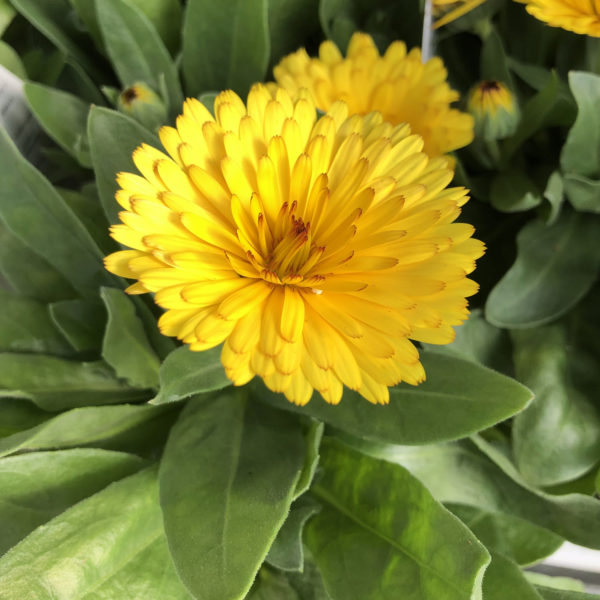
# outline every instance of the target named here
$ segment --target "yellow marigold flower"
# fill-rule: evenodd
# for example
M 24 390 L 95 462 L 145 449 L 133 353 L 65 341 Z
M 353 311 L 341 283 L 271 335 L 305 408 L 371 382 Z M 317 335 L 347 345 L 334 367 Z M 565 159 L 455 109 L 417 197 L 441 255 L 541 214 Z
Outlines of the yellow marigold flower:
M 310 58 L 304 48 L 285 57 L 274 69 L 274 76 L 278 84 L 294 95 L 304 88 L 310 91 L 318 108 L 324 111 L 328 110 L 336 100 L 347 102 L 350 113 L 363 115 L 375 110 L 381 112 L 385 120 L 393 124 L 408 123 L 413 133 L 419 134 L 424 140 L 424 152 L 431 157 L 436 157 L 469 144 L 473 138 L 473 122 L 471 116 L 450 107 L 451 103 L 459 99 L 459 94 L 450 88 L 446 81 L 447 72 L 440 57 L 435 57 L 423 64 L 420 51 L 417 47 L 407 53 L 406 45 L 399 41 L 392 43 L 381 57 L 371 37 L 363 33 L 355 33 L 351 38 L 345 59 L 332 41 L 325 41 L 320 45 L 319 58 Z
M 468 196 L 464 188 L 445 188 L 453 178 L 444 158 L 430 159 L 422 152 L 422 138 L 410 134 L 408 125 L 392 126 L 378 113 L 349 117 L 346 104 L 337 102 L 319 120 L 308 96 L 294 100 L 281 88 L 273 97 L 265 86 L 255 85 L 246 104 L 230 90 L 219 94 L 214 103 L 216 119 L 199 101 L 188 98 L 174 128 L 162 127 L 159 135 L 168 155 L 144 144 L 132 156 L 141 174 L 119 173 L 116 198 L 124 210 L 111 232 L 115 240 L 131 248 L 106 257 L 106 268 L 113 273 L 138 280 L 128 293 L 154 292 L 156 302 L 167 311 L 158 319 L 162 333 L 179 338 L 197 352 L 223 344 L 221 359 L 228 377 L 238 386 L 259 375 L 271 390 L 281 392 L 293 403 L 306 404 L 316 388 L 327 402 L 338 403 L 345 384 L 376 404 L 388 402 L 388 387 L 402 381 L 417 385 L 426 377 L 411 339 L 444 345 L 454 339 L 453 327 L 468 317 L 466 297 L 476 292 L 478 286 L 466 277 L 483 251 L 483 244 L 472 238 L 473 226 L 454 222 Z
M 475 119 L 475 131 L 477 136 L 489 140 L 503 139 L 515 132 L 520 116 L 519 108 L 512 93 L 503 83 L 493 80 L 485 80 L 473 87 L 469 94 L 468 109 Z
M 536 18 L 547 23 L 552 26 L 562 28 L 577 33 L 596 37 L 600 37 L 600 0 L 516 0 L 526 4 L 526 10 Z

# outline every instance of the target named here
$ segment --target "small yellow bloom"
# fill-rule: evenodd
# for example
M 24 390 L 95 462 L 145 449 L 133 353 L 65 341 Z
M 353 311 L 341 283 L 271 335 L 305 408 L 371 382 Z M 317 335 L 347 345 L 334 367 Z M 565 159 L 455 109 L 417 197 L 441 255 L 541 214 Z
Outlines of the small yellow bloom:
M 306 404 L 316 388 L 329 403 L 339 403 L 344 384 L 375 404 L 388 402 L 388 387 L 402 381 L 416 385 L 426 377 L 411 339 L 442 345 L 454 340 L 453 328 L 468 316 L 466 297 L 476 293 L 477 285 L 467 278 L 484 249 L 482 243 L 472 238 L 473 226 L 454 222 L 468 198 L 465 188 L 445 188 L 453 178 L 444 158 L 430 159 L 421 150 L 424 142 L 405 125 L 392 126 L 378 113 L 349 116 L 345 102 L 334 103 L 320 119 L 309 96 L 293 100 L 285 90 L 277 90 L 274 97 L 265 86 L 255 85 L 248 96 L 247 106 L 230 90 L 215 98 L 215 119 L 198 100 L 188 98 L 174 128 L 162 127 L 159 135 L 168 155 L 144 144 L 132 156 L 141 174 L 119 173 L 116 199 L 124 209 L 111 231 L 113 238 L 131 249 L 108 255 L 105 267 L 114 274 L 138 280 L 128 289 L 129 293 L 154 292 L 156 303 L 167 310 L 158 321 L 163 334 L 178 337 L 196 352 L 223 344 L 221 359 L 228 377 L 238 386 L 259 375 L 271 390 L 281 392 L 293 403 Z
M 512 93 L 500 81 L 488 80 L 479 83 L 470 91 L 468 102 L 468 109 L 475 119 L 475 136 L 490 140 L 502 139 L 514 133 L 519 120 L 520 111 Z
M 583 34 L 595 37 L 600 37 L 600 0 L 516 0 L 526 4 L 526 9 L 530 14 L 554 27 L 559 27 L 579 34 Z
M 459 94 L 450 88 L 446 81 L 447 73 L 442 61 L 438 56 L 422 64 L 420 49 L 415 48 L 408 52 L 404 42 L 396 41 L 390 45 L 384 55 L 380 55 L 371 37 L 363 33 L 355 33 L 351 38 L 345 59 L 332 41 L 326 41 L 321 44 L 318 58 L 310 58 L 303 48 L 287 56 L 274 68 L 274 75 L 278 84 L 293 94 L 304 88 L 308 89 L 313 96 L 317 107 L 324 111 L 328 110 L 336 100 L 347 102 L 350 113 L 363 115 L 375 110 L 381 112 L 385 120 L 393 124 L 408 123 L 412 131 L 424 138 L 424 152 L 431 157 L 436 157 L 469 144 L 473 137 L 473 122 L 470 116 L 450 107 L 451 103 L 459 99 Z

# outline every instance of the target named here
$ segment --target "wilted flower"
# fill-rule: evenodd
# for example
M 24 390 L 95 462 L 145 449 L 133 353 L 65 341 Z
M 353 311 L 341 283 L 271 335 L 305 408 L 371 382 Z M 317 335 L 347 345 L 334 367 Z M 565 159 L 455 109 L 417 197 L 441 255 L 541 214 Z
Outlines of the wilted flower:
M 475 136 L 488 140 L 502 139 L 514 133 L 519 120 L 520 111 L 513 95 L 508 88 L 499 81 L 487 80 L 479 83 L 470 91 L 468 102 L 468 109 L 475 119 Z
M 445 188 L 453 178 L 444 158 L 430 159 L 421 150 L 424 142 L 404 125 L 392 126 L 378 113 L 348 117 L 348 107 L 342 102 L 334 103 L 320 120 L 309 97 L 294 100 L 281 88 L 273 97 L 266 87 L 257 84 L 248 95 L 247 107 L 233 91 L 222 92 L 215 101 L 215 119 L 198 100 L 188 99 L 175 128 L 163 127 L 159 134 L 169 156 L 145 144 L 134 152 L 133 159 L 142 176 L 122 172 L 118 177 L 122 224 L 112 227 L 112 237 L 132 249 L 108 255 L 105 266 L 115 274 L 139 280 L 127 290 L 131 293 L 155 292 L 155 301 L 167 310 L 158 321 L 161 332 L 182 340 L 198 352 L 223 343 L 221 358 L 228 377 L 238 386 L 259 375 L 271 390 L 283 392 L 290 401 L 305 405 L 316 388 L 329 403 L 338 403 L 345 384 L 376 404 L 388 402 L 388 387 L 402 381 L 417 385 L 426 377 L 411 339 L 442 345 L 454 340 L 453 328 L 468 316 L 466 297 L 476 292 L 478 286 L 466 277 L 483 251 L 483 243 L 471 238 L 473 226 L 454 222 L 468 197 L 465 188 Z
M 371 37 L 363 32 L 352 35 L 345 58 L 332 41 L 325 41 L 320 45 L 319 58 L 310 58 L 303 48 L 287 56 L 274 68 L 274 75 L 278 84 L 294 95 L 304 88 L 310 91 L 318 108 L 326 112 L 336 100 L 344 100 L 348 105 L 350 114 L 366 114 L 375 110 L 381 112 L 385 120 L 393 124 L 408 123 L 412 132 L 421 135 L 424 141 L 424 151 L 432 158 L 470 144 L 473 137 L 473 122 L 470 116 L 450 107 L 451 103 L 459 99 L 459 94 L 450 88 L 446 81 L 447 73 L 442 61 L 438 56 L 422 64 L 420 48 L 413 48 L 409 53 L 404 42 L 396 41 L 390 45 L 384 55 L 380 55 Z

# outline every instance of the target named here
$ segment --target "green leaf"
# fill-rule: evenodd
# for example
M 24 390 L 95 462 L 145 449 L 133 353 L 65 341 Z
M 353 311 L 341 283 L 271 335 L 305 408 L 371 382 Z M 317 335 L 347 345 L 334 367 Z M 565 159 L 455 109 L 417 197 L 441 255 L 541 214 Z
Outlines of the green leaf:
M 600 213 L 600 181 L 590 179 L 580 175 L 568 173 L 564 177 L 564 185 L 566 194 L 571 204 L 577 211 L 586 212 Z
M 547 224 L 551 225 L 555 223 L 559 216 L 564 199 L 564 193 L 565 183 L 559 171 L 554 171 L 548 179 L 544 193 L 544 197 L 550 204 L 550 210 L 547 219 Z M 572 201 L 573 206 L 577 207 Z
M 510 89 L 514 88 L 513 80 L 507 62 L 507 58 L 504 46 L 501 37 L 493 27 L 483 42 L 480 59 L 480 77 L 484 80 L 494 80 L 499 81 L 507 85 Z
M 599 596 L 594 594 L 581 593 L 569 591 L 566 591 L 537 586 L 536 588 L 538 592 L 544 600 L 597 600 Z
M 304 565 L 302 534 L 306 522 L 319 511 L 320 506 L 308 498 L 302 497 L 293 504 L 287 517 L 270 548 L 265 561 L 280 570 L 302 572 Z
M 284 413 L 246 399 L 244 392 L 228 390 L 216 396 L 190 401 L 172 430 L 164 452 L 160 468 L 160 493 L 166 533 L 171 553 L 181 579 L 192 593 L 206 600 L 231 600 L 241 598 L 251 587 L 253 580 L 288 512 L 304 459 L 304 447 L 300 425 L 297 420 Z M 210 464 L 210 469 L 197 467 Z
M 107 52 L 123 87 L 128 87 L 140 80 L 152 86 L 157 93 L 161 88 L 161 79 L 166 84 L 169 110 L 178 112 L 183 102 L 177 71 L 169 54 L 156 30 L 143 12 L 133 4 L 124 0 L 104 0 L 96 3 L 97 16 Z
M 311 35 L 319 32 L 318 8 L 319 0 L 269 0 L 268 5 L 268 16 L 270 43 L 272 62 L 277 62 L 286 54 L 294 51 L 304 45 L 306 39 Z
M 131 566 L 136 566 L 138 574 L 140 569 L 138 558 L 162 537 L 161 513 L 157 499 L 156 468 L 150 468 L 113 484 L 62 513 L 44 526 L 36 530 L 0 559 L 0 589 L 5 600 L 22 600 L 26 598 L 59 598 L 63 600 L 74 600 L 98 598 L 104 585 L 109 585 Z M 126 591 L 115 597 L 128 598 L 134 597 Z
M 198 96 L 199 101 L 214 115 L 214 104 L 215 100 L 219 93 L 220 92 L 209 91 L 202 94 Z
M 138 9 L 142 11 L 160 36 L 163 42 L 170 52 L 174 54 L 178 51 L 180 44 L 180 39 L 182 24 L 182 8 L 180 0 L 130 0 Z
M 232 89 L 242 96 L 246 95 L 250 87 L 254 82 L 263 80 L 268 65 L 270 52 L 267 7 L 267 0 L 234 0 L 219 4 L 209 0 L 188 0 L 185 13 L 183 29 L 183 45 L 182 66 L 188 94 L 194 96 L 208 90 Z
M 403 446 L 361 447 L 364 452 L 402 465 L 423 482 L 439 502 L 473 506 L 495 513 L 501 513 L 520 518 L 547 529 L 576 544 L 600 549 L 600 503 L 593 498 L 579 494 L 569 494 L 557 496 L 541 492 L 529 486 L 516 470 L 504 461 L 501 465 L 494 462 L 470 445 L 461 443 L 414 447 Z
M 331 596 L 326 591 L 322 576 L 315 564 L 309 549 L 305 545 L 304 550 L 304 569 L 303 573 L 293 572 L 286 573 L 287 578 L 291 585 L 298 594 L 300 600 L 331 600 Z
M 402 444 L 421 444 L 433 441 L 456 439 L 486 428 L 515 414 L 524 408 L 532 397 L 531 392 L 514 380 L 467 360 L 448 354 L 423 350 L 421 357 L 427 376 L 427 381 L 415 387 L 403 384 L 390 389 L 390 404 L 385 406 L 371 404 L 355 392 L 346 389 L 340 405 L 333 406 L 316 397 L 304 407 L 297 407 L 278 394 L 269 393 L 264 386 L 254 386 L 254 394 L 277 408 L 300 413 L 362 438 L 389 443 Z
M 520 569 L 516 564 L 509 559 L 498 553 L 492 551 L 492 560 L 486 571 L 483 582 L 483 586 L 484 596 L 486 600 L 506 600 L 507 597 L 514 598 L 521 600 L 542 600 L 542 596 L 538 594 L 533 586 L 529 583 Z
M 16 14 L 16 12 L 9 2 L 8 0 L 0 0 L 0 35 L 3 34 L 6 29 L 13 19 Z
M 324 426 L 322 422 L 311 420 L 305 433 L 305 439 L 306 449 L 304 466 L 298 481 L 295 492 L 294 499 L 298 498 L 308 490 L 311 484 L 318 466 L 319 458 L 319 449 L 323 434 Z
M 109 406 L 77 408 L 60 414 L 41 423 L 32 423 L 31 428 L 0 439 L 0 456 L 20 451 L 45 450 L 56 448 L 68 448 L 77 446 L 114 447 L 116 442 L 124 438 L 137 428 L 156 419 L 168 420 L 169 409 L 144 405 L 121 405 L 117 406 Z
M 81 49 L 90 47 L 88 40 L 77 29 L 74 21 L 66 17 L 70 11 L 69 3 L 65 0 L 11 0 L 14 7 L 36 28 L 45 36 L 64 54 L 72 57 L 96 80 L 102 80 L 104 77 L 101 70 L 97 66 L 95 60 Z
M 132 389 L 116 379 L 111 370 L 102 362 L 76 362 L 40 354 L 34 355 L 0 353 L 0 394 L 29 399 L 44 410 L 58 411 L 76 407 L 103 404 L 111 404 L 142 399 L 145 395 L 139 390 Z
M 24 92 L 30 108 L 40 125 L 52 139 L 83 166 L 88 167 L 92 166 L 86 128 L 87 118 L 90 105 L 72 94 L 36 83 L 26 82 L 24 86 Z
M 562 545 L 564 540 L 559 536 L 546 529 L 514 516 L 506 514 L 491 512 L 470 506 L 458 505 L 446 505 L 476 536 L 489 550 L 493 550 L 511 559 L 520 565 L 528 565 L 539 561 L 551 555 Z
M 160 366 L 160 388 L 157 396 L 152 400 L 152 404 L 161 404 L 181 400 L 197 394 L 218 390 L 231 385 L 231 381 L 226 377 L 225 372 L 220 360 L 220 347 L 201 352 L 190 351 L 187 346 L 182 346 L 170 353 Z
M 108 320 L 103 341 L 102 356 L 107 363 L 113 367 L 118 377 L 126 379 L 133 387 L 152 388 L 158 387 L 158 374 L 160 362 L 149 343 L 140 320 L 136 315 L 134 306 L 127 296 L 122 291 L 112 288 L 102 288 L 100 294 L 108 313 Z
M 78 299 L 56 302 L 49 305 L 49 310 L 52 321 L 72 347 L 78 352 L 98 351 L 99 356 L 106 320 L 106 312 L 103 305 L 98 302 L 88 302 Z
M 122 210 L 114 198 L 118 186 L 115 179 L 118 172 L 138 172 L 132 160 L 132 152 L 144 142 L 156 147 L 160 145 L 158 138 L 144 128 L 134 120 L 113 110 L 93 106 L 89 113 L 88 124 L 88 134 L 96 179 L 101 202 L 109 223 L 114 224 L 119 223 L 118 213 Z
M 2 307 L 0 314 L 0 352 L 34 352 L 61 355 L 69 355 L 71 349 L 50 319 L 46 306 L 36 301 L 16 296 L 0 289 L 0 303 Z
M 65 451 L 32 453 L 3 459 L 0 464 L 0 555 L 3 554 L 37 527 L 45 523 L 72 505 L 97 492 L 113 481 L 120 479 L 137 471 L 144 465 L 144 461 L 134 455 L 95 449 L 75 449 Z
M 244 598 L 244 600 L 301 600 L 296 592 L 284 575 L 274 570 L 263 567 L 260 570 L 250 592 Z
M 536 94 L 524 105 L 519 125 L 513 136 L 507 139 L 502 147 L 503 159 L 508 160 L 520 146 L 543 126 L 547 117 L 555 106 L 557 100 L 559 85 L 558 77 L 554 71 L 544 88 Z
M 582 592 L 586 589 L 582 581 L 568 577 L 547 575 L 545 574 L 532 571 L 526 571 L 525 575 L 529 582 L 538 587 L 546 587 L 558 590 Z M 538 594 L 542 591 L 538 589 Z
M 35 427 L 52 416 L 48 413 L 40 409 L 33 404 L 22 399 L 8 398 L 0 398 L 0 438 L 5 438 L 26 429 Z M 5 440 L 0 440 L 0 448 L 3 444 Z
M 600 256 L 597 241 L 600 220 L 593 216 L 564 212 L 554 225 L 548 226 L 541 220 L 532 221 L 522 228 L 517 237 L 517 257 L 515 262 L 489 295 L 486 305 L 486 317 L 494 326 L 510 328 L 527 328 L 539 326 L 558 318 L 569 310 L 588 292 L 596 277 Z
M 481 309 L 474 309 L 465 323 L 456 329 L 456 339 L 449 345 L 435 348 L 439 352 L 453 352 L 463 357 L 481 364 L 490 368 L 512 376 L 514 372 L 512 360 L 512 346 L 508 331 L 495 327 L 485 320 Z
M 12 289 L 22 296 L 47 302 L 72 297 L 76 294 L 69 282 L 40 256 L 35 253 L 29 248 L 4 225 L 0 219 L 0 272 Z M 27 269 L 23 269 L 23 264 L 27 264 Z
M 46 179 L 21 156 L 5 131 L 0 131 L 0 164 L 2 168 L 3 183 L 0 187 L 0 217 L 11 231 L 32 249 L 41 255 L 58 271 L 84 296 L 95 296 L 99 286 L 105 283 L 109 284 L 114 280 L 105 270 L 102 263 L 102 254 L 89 234 Z
M 527 211 L 541 204 L 542 200 L 542 196 L 540 191 L 526 173 L 520 170 L 516 169 L 497 173 L 492 179 L 490 191 L 490 202 L 494 208 L 500 211 L 509 213 Z
M 557 323 L 525 331 L 514 331 L 512 335 L 515 349 L 515 364 L 518 378 L 535 392 L 535 397 L 529 408 L 515 418 L 513 429 L 513 444 L 515 459 L 520 471 L 527 480 L 538 486 L 548 486 L 575 479 L 590 470 L 600 459 L 600 415 L 591 401 L 597 390 L 597 382 L 586 388 L 573 371 L 573 363 L 578 361 L 583 350 L 572 340 L 565 323 Z M 592 365 L 595 360 L 590 356 Z
M 0 39 L 0 65 L 4 67 L 20 79 L 23 80 L 27 78 L 27 74 L 24 66 L 17 52 L 9 45 Z
M 572 71 L 569 74 L 569 83 L 578 107 L 578 112 L 576 120 L 569 133 L 561 154 L 561 168 L 567 173 L 572 173 L 584 176 L 597 178 L 600 174 L 600 119 L 597 108 L 600 101 L 600 76 L 592 73 Z
M 448 600 L 481 598 L 481 581 L 490 557 L 485 549 L 462 523 L 436 502 L 422 484 L 401 467 L 365 456 L 329 440 L 323 440 L 321 463 L 324 475 L 311 489 L 323 506 L 321 512 L 306 527 L 306 540 L 322 573 L 328 591 L 334 599 L 363 600 L 400 597 L 407 600 L 443 599 Z

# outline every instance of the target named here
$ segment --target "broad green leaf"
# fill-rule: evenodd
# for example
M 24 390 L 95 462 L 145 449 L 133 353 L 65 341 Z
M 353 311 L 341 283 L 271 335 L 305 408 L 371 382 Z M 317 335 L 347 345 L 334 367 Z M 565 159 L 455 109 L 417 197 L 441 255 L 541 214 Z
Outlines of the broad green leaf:
M 3 308 L 0 312 L 0 352 L 34 352 L 61 355 L 67 355 L 71 353 L 71 349 L 50 319 L 46 306 L 34 300 L 20 297 L 0 289 L 0 304 Z
M 600 597 L 598 595 L 553 589 L 545 587 L 537 586 L 537 591 L 544 600 L 596 600 Z
M 21 156 L 5 131 L 0 131 L 0 163 L 2 171 L 3 183 L 0 187 L 0 218 L 10 230 L 32 249 L 41 255 L 58 271 L 84 296 L 95 296 L 100 285 L 104 283 L 110 284 L 113 280 L 103 267 L 101 253 L 89 234 L 46 179 Z
M 163 335 L 158 328 L 157 322 L 162 310 L 155 305 L 149 296 L 142 297 L 138 295 L 134 295 L 131 299 L 136 308 L 137 314 L 141 320 L 147 337 L 156 353 L 162 361 L 177 347 L 173 339 Z
M 302 535 L 305 524 L 319 509 L 319 505 L 307 497 L 301 497 L 291 507 L 290 512 L 270 548 L 265 561 L 281 570 L 302 572 L 304 565 L 304 560 Z
M 159 142 L 155 136 L 132 119 L 116 111 L 98 107 L 92 107 L 89 114 L 88 123 L 88 134 L 96 179 L 101 202 L 108 220 L 111 225 L 119 222 L 118 213 L 122 210 L 114 198 L 118 186 L 115 178 L 119 171 L 138 172 L 131 157 L 133 151 L 144 142 L 157 147 Z
M 24 92 L 30 108 L 40 125 L 52 139 L 83 166 L 88 167 L 92 166 L 86 128 L 87 118 L 90 104 L 67 92 L 32 82 L 26 82 L 24 86 Z
M 458 519 L 437 503 L 421 483 L 400 466 L 368 457 L 330 440 L 323 440 L 321 461 L 323 476 L 310 490 L 324 507 L 306 526 L 306 541 L 323 576 L 327 589 L 334 600 L 377 600 L 397 597 L 405 600 L 480 599 L 482 577 L 490 556 L 475 537 Z
M 554 71 L 544 88 L 536 94 L 523 106 L 521 118 L 519 125 L 514 135 L 507 139 L 503 145 L 502 152 L 504 159 L 508 160 L 520 146 L 543 126 L 547 117 L 550 113 L 556 104 L 559 86 L 558 77 Z
M 8 0 L 0 0 L 0 35 L 3 34 L 6 29 L 16 14 L 16 12 Z
M 96 0 L 69 0 L 69 1 L 81 22 L 85 27 L 90 36 L 94 41 L 97 48 L 105 55 L 105 48 L 96 13 Z
M 41 410 L 33 404 L 22 399 L 8 398 L 0 398 L 0 438 L 5 438 L 21 431 L 35 427 L 51 417 L 51 414 Z M 4 439 L 0 439 L 0 448 L 4 443 Z
M 319 32 L 318 8 L 319 0 L 268 0 L 268 15 L 271 57 L 271 62 L 276 63 L 286 54 L 294 51 L 304 45 L 306 39 L 311 35 Z
M 300 600 L 331 600 L 331 596 L 326 591 L 321 574 L 314 563 L 314 559 L 309 549 L 305 545 L 304 550 L 304 569 L 302 573 L 292 572 L 286 573 L 287 578 L 291 585 L 298 594 Z
M 472 506 L 456 505 L 446 505 L 477 537 L 489 550 L 493 550 L 511 559 L 520 565 L 528 565 L 539 561 L 551 555 L 562 545 L 564 540 L 559 536 L 546 529 L 514 516 L 506 514 L 489 512 Z
M 23 80 L 27 78 L 27 74 L 24 66 L 17 52 L 9 45 L 0 39 L 0 65 L 2 66 L 19 78 Z
M 517 598 L 520 600 L 542 600 L 542 596 L 539 595 L 533 586 L 527 580 L 517 564 L 500 554 L 492 551 L 492 560 L 486 571 L 483 582 L 483 586 L 484 596 L 486 600 L 506 600 L 506 598 Z
M 174 55 L 179 49 L 182 24 L 182 8 L 180 0 L 130 0 L 138 9 L 142 11 L 154 27 L 169 51 Z
M 20 451 L 45 450 L 56 448 L 68 448 L 78 446 L 109 447 L 117 446 L 117 442 L 132 436 L 133 430 L 154 420 L 162 419 L 169 422 L 169 409 L 144 405 L 125 405 L 116 406 L 84 407 L 64 412 L 39 424 L 34 422 L 29 428 L 0 439 L 0 456 Z M 2 404 L 0 404 L 0 414 L 2 414 Z
M 166 532 L 172 556 L 181 579 L 193 594 L 206 600 L 232 600 L 241 598 L 249 591 L 255 576 L 288 512 L 304 458 L 304 446 L 300 424 L 292 417 L 246 398 L 244 392 L 228 390 L 216 396 L 190 401 L 171 431 L 160 466 L 160 494 Z
M 97 65 L 93 57 L 84 52 L 83 48 L 91 49 L 85 37 L 77 29 L 74 21 L 66 17 L 71 9 L 67 0 L 11 0 L 14 7 L 37 29 L 45 36 L 63 53 L 74 58 L 81 66 L 97 80 L 103 80 L 102 70 Z
M 103 305 L 98 302 L 88 302 L 78 299 L 56 302 L 49 305 L 49 312 L 53 322 L 73 348 L 79 352 L 85 352 L 96 351 L 99 356 L 106 319 L 106 312 Z
M 160 92 L 162 79 L 165 83 L 168 94 L 167 102 L 169 110 L 179 112 L 183 101 L 183 97 L 176 68 L 169 54 L 156 30 L 143 12 L 133 4 L 124 0 L 103 0 L 96 3 L 97 16 L 107 52 L 123 87 L 127 87 L 139 81 L 145 82 L 153 87 L 155 92 Z
M 308 490 L 311 484 L 318 466 L 319 458 L 319 449 L 323 434 L 324 426 L 322 422 L 311 420 L 304 435 L 306 447 L 304 466 L 298 481 L 295 492 L 294 499 L 298 498 Z
M 547 529 L 576 544 L 600 549 L 600 503 L 593 498 L 579 494 L 568 494 L 556 496 L 538 491 L 527 484 L 513 467 L 497 464 L 468 444 L 461 443 L 414 447 L 402 446 L 361 447 L 362 450 L 380 458 L 401 464 L 422 481 L 440 502 L 473 506 L 495 513 L 499 512 L 526 520 Z
M 592 402 L 592 396 L 597 390 L 597 381 L 589 386 L 583 386 L 581 381 L 573 371 L 574 362 L 578 361 L 582 352 L 570 335 L 565 323 L 557 323 L 525 331 L 514 331 L 512 335 L 515 349 L 515 364 L 518 378 L 535 392 L 535 397 L 530 406 L 515 419 L 513 429 L 513 445 L 515 459 L 520 471 L 527 480 L 538 486 L 548 486 L 575 479 L 590 470 L 600 459 L 600 414 Z M 596 362 L 590 355 L 591 363 Z
M 565 192 L 571 204 L 577 211 L 586 212 L 600 213 L 600 180 L 592 179 L 576 174 L 569 173 L 564 176 L 564 182 Z
M 244 598 L 244 600 L 301 600 L 296 592 L 284 574 L 278 572 L 263 566 L 260 570 L 250 592 Z
M 298 407 L 289 402 L 281 395 L 268 392 L 264 386 L 256 385 L 252 387 L 254 395 L 279 408 L 310 416 L 334 427 L 365 439 L 396 444 L 419 444 L 460 438 L 489 427 L 515 414 L 524 408 L 532 397 L 531 392 L 516 381 L 477 364 L 453 355 L 430 351 L 422 351 L 421 356 L 428 380 L 416 387 L 403 384 L 390 389 L 390 404 L 384 406 L 371 404 L 354 392 L 346 389 L 340 404 L 335 406 L 329 405 L 316 395 L 305 407 Z
M 267 0 L 231 0 L 226 3 L 216 3 L 211 0 L 188 0 L 185 13 L 183 28 L 183 45 L 182 66 L 188 94 L 194 96 L 209 90 L 232 89 L 242 96 L 246 95 L 251 85 L 257 81 L 262 81 L 266 73 L 270 55 L 267 5 Z
M 22 296 L 47 302 L 68 298 L 77 295 L 66 279 L 40 256 L 28 247 L 3 224 L 0 219 L 0 271 L 5 280 L 15 292 Z M 27 264 L 27 269 L 23 269 L 23 264 Z
M 104 362 L 77 362 L 40 354 L 35 355 L 0 353 L 0 394 L 29 399 L 44 410 L 58 411 L 76 407 L 104 404 L 112 404 L 143 399 L 145 392 L 128 387 L 117 379 Z
M 576 120 L 569 133 L 561 154 L 561 166 L 564 172 L 597 178 L 600 174 L 600 119 L 597 108 L 600 101 L 600 76 L 592 73 L 572 71 L 569 75 L 569 83 L 578 107 L 578 112 Z
M 115 371 L 118 377 L 125 379 L 134 387 L 147 388 L 156 388 L 158 384 L 158 373 L 160 365 L 160 361 L 149 344 L 140 320 L 136 315 L 134 306 L 130 299 L 120 290 L 112 288 L 102 288 L 100 294 L 108 312 L 108 320 L 104 336 L 102 350 L 102 357 Z
M 181 400 L 193 395 L 218 390 L 231 385 L 231 381 L 226 377 L 225 372 L 220 360 L 220 347 L 201 352 L 190 351 L 186 345 L 171 352 L 161 364 L 159 373 L 160 379 L 160 388 L 157 396 L 152 400 L 152 404 L 161 404 Z
M 522 228 L 517 237 L 517 257 L 515 262 L 489 295 L 486 306 L 486 317 L 494 326 L 510 328 L 527 328 L 539 326 L 556 319 L 573 307 L 590 288 L 596 278 L 600 257 L 597 239 L 600 228 L 600 218 L 574 213 L 563 213 L 554 225 L 548 226 L 541 220 L 534 220 Z
M 482 80 L 495 80 L 503 83 L 512 89 L 514 85 L 510 71 L 508 66 L 506 52 L 501 37 L 493 27 L 483 41 L 480 59 L 480 76 Z
M 542 201 L 542 195 L 540 191 L 531 179 L 523 171 L 514 169 L 509 171 L 497 173 L 492 179 L 490 191 L 490 202 L 494 208 L 502 212 L 520 212 L 529 210 L 539 205 Z
M 485 320 L 481 309 L 474 309 L 465 323 L 456 329 L 456 338 L 451 344 L 437 348 L 438 351 L 454 352 L 466 358 L 508 375 L 513 375 L 514 371 L 512 359 L 512 347 L 509 334 L 506 330 L 495 327 Z
M 545 574 L 532 571 L 526 571 L 525 575 L 529 582 L 538 587 L 545 587 L 565 591 L 583 592 L 585 590 L 585 586 L 582 581 L 568 577 L 547 575 Z M 539 589 L 537 593 L 542 593 Z
M 214 104 L 215 100 L 218 95 L 218 92 L 209 91 L 201 94 L 198 97 L 199 101 L 214 115 Z
M 130 454 L 94 449 L 74 449 L 64 451 L 32 453 L 6 458 L 0 461 L 0 544 L 0 555 L 3 554 L 37 527 L 51 519 L 72 505 L 97 492 L 113 481 L 120 479 L 137 471 L 144 466 L 144 460 Z
M 145 551 L 162 536 L 161 514 L 157 498 L 156 469 L 150 468 L 112 484 L 103 490 L 75 505 L 36 530 L 0 559 L 0 594 L 4 600 L 22 600 L 26 598 L 56 598 L 62 600 L 76 600 L 96 598 L 103 585 L 109 585 L 112 578 L 118 576 Z M 133 598 L 127 592 L 121 598 Z

